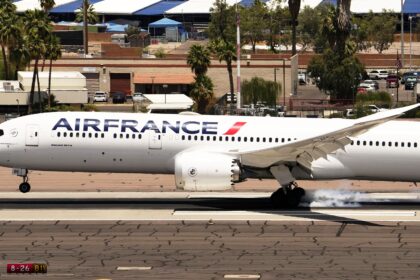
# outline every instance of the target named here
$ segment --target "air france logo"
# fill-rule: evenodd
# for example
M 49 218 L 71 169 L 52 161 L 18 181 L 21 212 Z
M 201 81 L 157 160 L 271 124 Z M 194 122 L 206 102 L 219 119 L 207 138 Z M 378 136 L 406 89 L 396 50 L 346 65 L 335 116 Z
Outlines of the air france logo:
M 218 122 L 194 121 L 187 121 L 183 122 L 179 121 L 171 122 L 164 120 L 160 122 L 156 122 L 152 120 L 148 120 L 144 123 L 139 123 L 139 121 L 130 119 L 106 119 L 102 120 L 98 119 L 81 119 L 77 118 L 73 120 L 69 120 L 61 117 L 52 129 L 54 131 L 60 129 L 64 129 L 67 131 L 84 131 L 101 132 L 118 131 L 122 133 L 134 132 L 135 133 L 143 133 L 149 130 L 164 134 L 170 131 L 177 134 L 181 132 L 188 134 L 197 134 L 218 135 Z M 247 123 L 243 122 L 237 122 L 225 132 L 224 135 L 234 135 Z

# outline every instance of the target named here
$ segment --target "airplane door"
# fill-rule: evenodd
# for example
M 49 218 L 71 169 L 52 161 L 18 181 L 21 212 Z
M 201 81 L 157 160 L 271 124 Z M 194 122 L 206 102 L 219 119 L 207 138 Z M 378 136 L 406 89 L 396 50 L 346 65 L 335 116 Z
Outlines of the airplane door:
M 39 144 L 39 126 L 37 125 L 27 125 L 26 130 L 26 146 L 32 146 L 37 147 Z
M 162 149 L 162 134 L 160 133 L 158 133 L 152 130 L 150 130 L 149 137 L 149 149 Z

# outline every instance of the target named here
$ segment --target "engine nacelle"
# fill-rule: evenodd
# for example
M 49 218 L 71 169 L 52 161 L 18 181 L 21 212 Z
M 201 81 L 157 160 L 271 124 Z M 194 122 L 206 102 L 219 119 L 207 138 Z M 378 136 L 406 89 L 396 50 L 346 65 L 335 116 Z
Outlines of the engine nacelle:
M 238 160 L 234 157 L 227 155 L 215 153 L 208 153 L 186 152 L 175 157 L 175 175 L 176 185 L 178 189 L 182 189 L 188 191 L 215 191 L 228 190 L 232 188 L 235 182 L 239 182 L 241 179 L 241 170 L 238 164 Z

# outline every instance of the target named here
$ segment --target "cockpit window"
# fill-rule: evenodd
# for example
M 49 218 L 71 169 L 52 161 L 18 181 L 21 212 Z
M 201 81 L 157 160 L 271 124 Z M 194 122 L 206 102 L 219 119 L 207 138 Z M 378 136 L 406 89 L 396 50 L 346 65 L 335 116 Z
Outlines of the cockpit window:
M 0 136 L 3 136 L 4 135 L 4 131 L 0 129 Z

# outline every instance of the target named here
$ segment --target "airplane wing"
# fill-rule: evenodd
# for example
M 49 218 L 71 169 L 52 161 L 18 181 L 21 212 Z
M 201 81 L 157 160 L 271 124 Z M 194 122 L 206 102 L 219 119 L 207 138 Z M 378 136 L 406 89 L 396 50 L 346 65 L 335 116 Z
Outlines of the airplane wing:
M 415 104 L 409 106 L 385 111 L 357 119 L 337 130 L 315 136 L 286 144 L 278 145 L 272 147 L 261 149 L 236 151 L 235 154 L 241 156 L 241 164 L 256 167 L 265 168 L 279 163 L 296 162 L 309 171 L 311 168 L 311 163 L 318 158 L 324 157 L 328 154 L 344 148 L 347 144 L 351 143 L 350 137 L 357 136 L 378 125 L 398 117 L 408 111 L 420 106 L 420 104 Z

